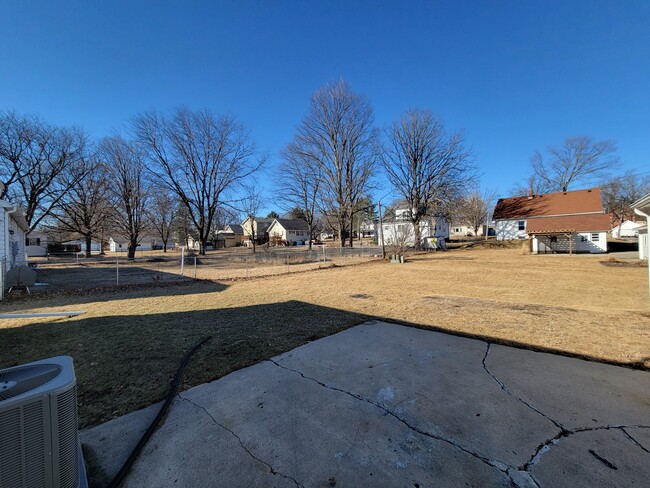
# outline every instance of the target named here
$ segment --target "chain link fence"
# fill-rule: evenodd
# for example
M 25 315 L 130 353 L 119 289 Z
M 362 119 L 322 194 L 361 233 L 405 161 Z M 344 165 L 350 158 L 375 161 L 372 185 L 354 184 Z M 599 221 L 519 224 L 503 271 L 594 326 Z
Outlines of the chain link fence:
M 138 252 L 135 259 L 129 261 L 124 253 L 112 253 L 86 258 L 83 253 L 60 256 L 50 256 L 29 261 L 28 266 L 37 271 L 36 285 L 29 287 L 31 292 L 44 292 L 102 288 L 107 287 L 153 286 L 195 280 L 232 280 L 281 275 L 339 266 L 355 265 L 375 259 L 381 259 L 381 248 L 376 246 L 349 247 L 343 248 L 315 246 L 310 250 L 305 247 L 269 247 L 259 246 L 254 254 L 252 249 L 240 248 L 210 252 L 206 255 L 187 254 L 183 251 L 176 250 L 165 253 L 161 251 L 146 251 Z M 7 265 L 2 261 L 2 283 L 6 283 Z

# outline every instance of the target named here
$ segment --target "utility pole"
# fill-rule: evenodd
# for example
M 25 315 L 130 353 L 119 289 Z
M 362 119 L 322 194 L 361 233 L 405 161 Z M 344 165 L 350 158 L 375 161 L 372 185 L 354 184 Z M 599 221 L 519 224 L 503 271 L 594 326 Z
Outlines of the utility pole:
M 386 258 L 385 243 L 383 231 L 383 223 L 381 206 L 381 202 L 379 200 L 378 202 L 379 218 L 380 226 L 380 230 L 382 245 L 382 258 L 384 259 Z

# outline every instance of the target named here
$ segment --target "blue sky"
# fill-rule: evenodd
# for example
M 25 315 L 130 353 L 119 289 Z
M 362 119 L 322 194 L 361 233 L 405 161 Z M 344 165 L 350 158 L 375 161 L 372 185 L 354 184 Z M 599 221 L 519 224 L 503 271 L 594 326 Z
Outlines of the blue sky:
M 81 126 L 98 138 L 120 129 L 133 115 L 149 109 L 168 110 L 181 105 L 235 115 L 249 127 L 259 148 L 272 154 L 266 171 L 271 172 L 278 152 L 289 140 L 308 107 L 310 95 L 323 84 L 342 77 L 372 100 L 378 127 L 385 127 L 408 108 L 429 108 L 443 119 L 450 128 L 464 130 L 482 174 L 481 186 L 504 196 L 529 173 L 528 160 L 534 151 L 576 135 L 617 141 L 624 169 L 649 174 L 650 159 L 650 1 L 546 1 L 257 1 L 157 1 L 65 2 L 0 0 L 0 108 L 38 114 L 51 123 Z

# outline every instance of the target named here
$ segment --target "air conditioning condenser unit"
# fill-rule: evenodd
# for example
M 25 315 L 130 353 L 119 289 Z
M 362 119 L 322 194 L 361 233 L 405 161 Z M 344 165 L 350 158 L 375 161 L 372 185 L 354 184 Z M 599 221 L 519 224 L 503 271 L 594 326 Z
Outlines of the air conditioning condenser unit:
M 72 359 L 68 356 L 60 356 L 6 369 L 0 371 L 0 488 L 82 488 L 87 486 L 86 474 L 78 436 L 77 391 Z

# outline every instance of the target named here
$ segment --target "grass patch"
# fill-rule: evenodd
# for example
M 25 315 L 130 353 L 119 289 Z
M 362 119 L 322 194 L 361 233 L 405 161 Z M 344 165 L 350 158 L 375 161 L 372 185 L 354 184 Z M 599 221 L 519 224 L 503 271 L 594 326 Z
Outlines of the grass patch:
M 337 267 L 300 273 L 221 283 L 188 281 L 151 286 L 24 297 L 0 303 L 3 313 L 84 310 L 86 314 L 77 318 L 0 320 L 1 368 L 61 354 L 73 356 L 79 385 L 80 420 L 83 428 L 162 400 L 180 358 L 197 340 L 210 334 L 214 338 L 199 350 L 186 370 L 184 388 L 200 384 L 374 317 L 519 346 L 640 367 L 650 367 L 650 318 L 647 293 L 647 270 L 640 267 L 602 266 L 602 257 L 555 255 L 540 256 L 522 255 L 520 248 L 485 249 L 476 247 L 445 252 L 416 254 L 399 266 L 377 261 L 360 266 Z

